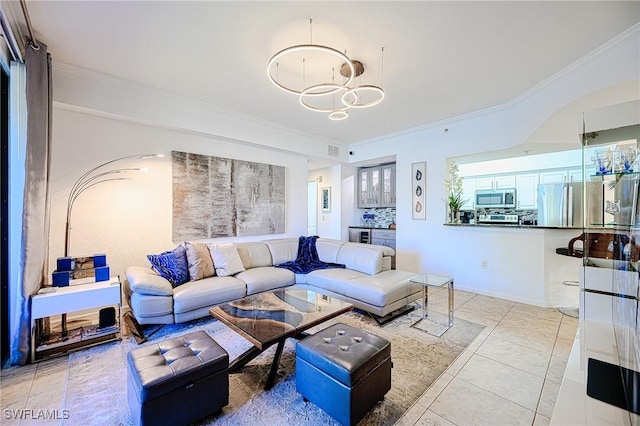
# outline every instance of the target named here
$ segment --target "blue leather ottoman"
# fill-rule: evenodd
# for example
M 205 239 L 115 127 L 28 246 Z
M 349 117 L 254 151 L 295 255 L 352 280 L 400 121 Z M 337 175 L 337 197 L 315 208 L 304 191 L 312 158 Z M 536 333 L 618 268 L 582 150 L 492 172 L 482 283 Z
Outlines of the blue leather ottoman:
M 352 425 L 360 421 L 391 388 L 391 346 L 388 340 L 359 329 L 340 323 L 327 328 L 298 342 L 296 348 L 296 381 L 297 391 L 306 399 L 316 404 L 341 424 Z
M 229 389 L 228 372 L 229 359 L 228 353 L 204 331 L 195 331 L 182 336 L 133 350 L 127 354 L 128 368 L 128 404 L 135 425 L 156 425 L 160 424 L 187 425 L 221 410 L 228 402 Z

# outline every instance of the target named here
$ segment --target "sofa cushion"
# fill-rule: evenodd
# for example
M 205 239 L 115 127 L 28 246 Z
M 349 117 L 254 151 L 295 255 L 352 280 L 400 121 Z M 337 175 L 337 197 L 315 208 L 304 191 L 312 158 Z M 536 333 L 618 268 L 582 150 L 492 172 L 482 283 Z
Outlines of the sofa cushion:
M 337 260 L 338 253 L 344 242 L 337 240 L 320 238 L 316 242 L 316 248 L 318 255 L 319 259 L 324 262 L 333 263 L 339 263 Z
M 317 270 L 307 274 L 306 283 L 322 289 L 325 289 L 336 293 L 349 295 L 350 290 L 346 289 L 350 280 L 361 277 L 366 276 L 366 275 L 360 272 L 348 269 L 336 268 L 331 269 Z
M 239 273 L 234 277 L 243 280 L 246 284 L 248 295 L 295 284 L 295 274 L 287 269 L 277 268 L 270 266 L 267 267 L 260 267 L 252 268 Z
M 264 243 L 260 242 L 245 242 L 241 243 L 237 243 L 236 246 L 238 253 L 245 269 L 273 266 L 272 261 L 271 253 L 268 246 Z
M 245 270 L 244 266 L 234 243 L 222 243 L 220 244 L 210 244 L 208 245 L 217 275 L 221 277 L 229 276 Z
M 125 271 L 129 285 L 130 290 L 135 293 L 160 296 L 173 296 L 173 288 L 170 282 L 152 269 L 148 267 L 134 266 L 128 266 Z
M 153 269 L 170 282 L 173 287 L 179 286 L 189 280 L 189 273 L 185 247 L 179 244 L 175 249 L 158 254 L 151 254 L 146 256 L 151 264 Z
M 149 317 L 157 317 L 165 315 L 173 315 L 173 298 L 170 296 L 161 296 L 145 294 L 134 292 L 131 296 L 129 302 L 131 309 L 137 314 L 135 315 L 142 318 Z
M 201 243 L 197 243 L 185 242 L 186 255 L 187 257 L 189 274 L 192 281 L 197 280 L 215 275 L 215 271 L 212 259 L 207 244 Z
M 346 268 L 371 275 L 380 272 L 382 268 L 382 257 L 383 251 L 375 246 L 361 244 L 357 245 L 344 244 L 339 250 L 336 262 L 345 265 Z
M 344 285 L 348 289 L 346 294 L 351 298 L 358 300 L 371 305 L 380 307 L 388 305 L 394 302 L 405 298 L 421 290 L 421 285 L 410 283 L 409 280 L 417 275 L 414 273 L 396 270 L 391 270 L 372 275 L 364 275 L 350 280 Z
M 180 286 L 174 289 L 174 313 L 180 313 L 203 307 L 213 306 L 246 296 L 246 287 L 245 282 L 234 277 L 227 277 L 215 276 L 196 281 L 191 281 Z
M 297 257 L 298 247 L 298 238 L 288 238 L 286 239 L 277 239 L 264 241 L 269 248 L 272 258 L 272 264 L 276 265 L 291 261 L 295 261 Z

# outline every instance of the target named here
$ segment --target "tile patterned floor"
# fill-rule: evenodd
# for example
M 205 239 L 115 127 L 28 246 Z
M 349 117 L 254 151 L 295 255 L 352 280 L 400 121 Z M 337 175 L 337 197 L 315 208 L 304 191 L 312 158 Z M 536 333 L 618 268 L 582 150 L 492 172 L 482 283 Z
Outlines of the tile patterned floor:
M 546 309 L 456 290 L 455 317 L 486 325 L 482 333 L 403 416 L 396 426 L 433 425 L 548 425 L 551 417 L 571 348 L 578 326 L 578 319 L 563 315 L 555 309 Z M 447 305 L 447 295 L 445 289 L 434 292 L 430 291 L 429 309 L 445 312 Z
M 402 426 L 425 425 L 544 425 L 549 423 L 571 347 L 578 325 L 578 320 L 561 314 L 555 309 L 545 309 L 457 290 L 455 296 L 455 317 L 486 325 L 482 333 L 404 415 L 396 425 Z M 57 412 L 58 419 L 27 419 L 21 421 L 7 418 L 7 410 L 36 407 L 53 411 L 60 406 L 63 390 L 67 379 L 68 357 L 62 357 L 27 366 L 2 370 L 0 377 L 0 424 L 5 425 L 50 425 L 63 423 L 64 412 Z M 447 291 L 430 289 L 429 311 L 447 312 Z

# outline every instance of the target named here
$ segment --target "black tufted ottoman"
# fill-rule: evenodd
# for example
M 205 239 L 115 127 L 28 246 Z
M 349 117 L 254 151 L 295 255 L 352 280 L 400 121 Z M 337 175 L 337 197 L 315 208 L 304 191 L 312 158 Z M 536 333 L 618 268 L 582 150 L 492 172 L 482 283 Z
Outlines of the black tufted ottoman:
M 127 356 L 128 364 L 128 404 L 135 425 L 155 425 L 159 424 L 186 425 L 217 412 L 228 403 L 229 385 L 227 368 L 229 364 L 228 353 L 204 331 L 195 331 L 182 336 L 130 351 Z
M 391 346 L 388 340 L 359 329 L 339 323 L 325 329 L 298 342 L 296 349 L 296 381 L 297 391 L 306 399 L 316 404 L 336 420 L 345 425 L 357 424 L 391 388 L 391 370 L 392 366 L 390 354 Z

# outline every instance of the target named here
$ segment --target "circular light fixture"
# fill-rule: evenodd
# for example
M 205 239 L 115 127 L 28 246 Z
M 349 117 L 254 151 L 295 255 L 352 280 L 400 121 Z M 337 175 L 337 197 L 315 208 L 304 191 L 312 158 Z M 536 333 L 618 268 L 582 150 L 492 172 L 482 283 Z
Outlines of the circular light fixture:
M 302 106 L 312 111 L 321 112 L 333 112 L 337 110 L 334 106 L 325 108 L 312 105 L 305 101 L 305 97 L 315 97 L 327 95 L 342 91 L 348 92 L 349 88 L 343 85 L 332 83 L 322 83 L 307 87 L 299 94 L 299 101 Z M 348 106 L 345 108 L 340 108 L 339 110 L 348 108 Z
M 347 71 L 351 72 L 346 76 L 347 80 L 343 85 L 331 85 L 343 87 L 349 85 L 352 81 L 356 73 L 354 65 L 346 55 L 335 49 L 326 46 L 309 44 L 297 45 L 286 48 L 278 52 L 269 60 L 267 68 L 267 74 L 272 83 L 281 89 L 291 94 L 300 95 L 309 88 L 298 90 L 286 86 L 277 81 L 272 72 L 272 67 L 282 57 L 298 52 L 318 52 L 330 55 L 335 57 L 347 64 Z M 332 87 L 323 92 L 318 92 L 308 96 L 315 96 L 326 95 L 338 92 L 341 88 Z
M 341 108 L 343 109 L 338 109 L 333 111 L 329 114 L 329 118 L 334 121 L 340 121 L 345 119 L 348 117 L 348 113 L 345 108 Z
M 351 75 L 350 73 L 350 68 L 348 63 L 346 62 L 341 65 L 339 73 L 344 77 L 349 77 L 347 76 L 352 75 L 355 77 L 358 77 L 364 73 L 364 66 L 361 61 L 355 60 L 351 60 L 353 61 L 350 61 L 355 70 L 355 75 L 351 72 Z
M 349 89 L 346 93 L 344 93 L 341 99 L 343 104 L 348 107 L 359 108 L 365 108 L 374 106 L 381 102 L 384 98 L 384 91 L 380 87 L 371 85 L 362 85 L 354 88 Z M 364 92 L 372 92 L 378 96 L 378 97 L 371 101 L 367 102 L 358 102 L 358 95 Z

